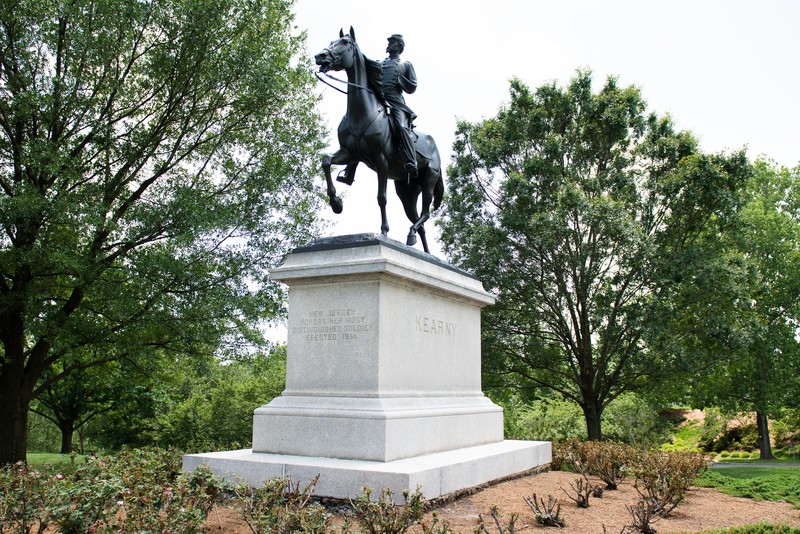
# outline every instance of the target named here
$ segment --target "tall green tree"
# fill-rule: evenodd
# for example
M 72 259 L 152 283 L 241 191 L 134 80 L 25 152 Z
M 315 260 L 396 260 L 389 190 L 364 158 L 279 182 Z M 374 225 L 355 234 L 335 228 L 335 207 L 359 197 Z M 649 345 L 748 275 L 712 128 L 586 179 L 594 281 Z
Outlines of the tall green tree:
M 490 373 L 558 392 L 582 406 L 589 439 L 602 439 L 602 411 L 623 392 L 642 388 L 666 370 L 665 365 L 645 344 L 644 335 L 652 316 L 650 311 L 662 288 L 682 272 L 690 258 L 696 236 L 736 207 L 737 193 L 749 170 L 745 155 L 702 155 L 690 133 L 675 131 L 671 119 L 646 113 L 646 104 L 636 87 L 620 87 L 612 77 L 594 94 L 590 72 L 580 71 L 565 89 L 550 83 L 532 91 L 518 79 L 511 82 L 509 103 L 494 117 L 477 123 L 462 122 L 458 127 L 445 214 L 439 223 L 446 252 L 452 262 L 475 272 L 489 289 L 498 292 L 498 303 L 484 315 L 484 366 Z
M 109 368 L 116 362 L 111 362 L 102 366 L 97 366 L 73 371 L 60 380 L 50 383 L 37 397 L 31 405 L 31 410 L 54 423 L 61 433 L 61 455 L 73 452 L 73 434 L 97 416 L 111 409 L 115 400 L 120 397 L 119 386 L 130 383 L 130 375 L 123 380 Z M 61 366 L 59 361 L 49 372 L 59 373 Z M 42 378 L 43 383 L 47 381 L 48 377 L 46 373 Z
M 761 159 L 755 163 L 753 176 L 747 184 L 745 201 L 735 231 L 727 232 L 717 244 L 715 258 L 707 263 L 706 272 L 688 284 L 679 285 L 672 298 L 678 303 L 664 319 L 666 337 L 673 341 L 671 350 L 684 351 L 697 361 L 708 362 L 702 375 L 690 374 L 687 378 L 695 404 L 719 406 L 732 410 L 755 412 L 759 438 L 760 458 L 772 459 L 768 420 L 780 414 L 783 407 L 798 406 L 800 388 L 800 169 L 779 168 Z
M 304 35 L 295 35 L 290 0 L 98 0 L 91 2 L 44 0 L 8 0 L 0 9 L 0 292 L 0 464 L 25 459 L 27 414 L 31 400 L 70 373 L 122 357 L 134 358 L 149 349 L 189 351 L 213 349 L 221 343 L 257 342 L 256 321 L 276 315 L 283 304 L 279 287 L 268 280 L 267 271 L 287 249 L 315 232 L 312 168 L 322 138 L 308 62 L 302 59 Z

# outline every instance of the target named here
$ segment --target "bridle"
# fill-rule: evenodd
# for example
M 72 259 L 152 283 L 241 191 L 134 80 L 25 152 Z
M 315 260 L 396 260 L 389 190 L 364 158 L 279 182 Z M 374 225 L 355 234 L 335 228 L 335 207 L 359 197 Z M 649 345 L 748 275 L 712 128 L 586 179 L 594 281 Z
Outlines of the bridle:
M 323 49 L 323 52 L 327 52 L 331 56 L 333 64 L 341 64 L 341 61 L 344 54 L 349 51 L 353 51 L 355 45 L 351 40 L 348 48 L 342 51 L 337 54 L 332 50 L 330 46 Z M 322 72 L 325 76 L 337 82 L 360 89 L 367 91 L 372 94 L 376 94 L 372 90 L 367 87 L 334 77 L 326 72 Z M 332 88 L 344 94 L 348 93 L 323 79 L 319 74 L 319 72 L 315 71 L 315 77 L 320 81 Z

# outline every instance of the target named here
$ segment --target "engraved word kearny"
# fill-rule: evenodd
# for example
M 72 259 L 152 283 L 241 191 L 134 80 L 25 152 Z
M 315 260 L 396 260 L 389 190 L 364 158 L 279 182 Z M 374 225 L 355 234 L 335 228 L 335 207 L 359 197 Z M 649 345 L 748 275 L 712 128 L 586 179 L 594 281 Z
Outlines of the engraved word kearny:
M 445 321 L 423 316 L 416 316 L 416 331 L 428 334 L 451 337 L 456 335 L 456 324 L 451 322 Z

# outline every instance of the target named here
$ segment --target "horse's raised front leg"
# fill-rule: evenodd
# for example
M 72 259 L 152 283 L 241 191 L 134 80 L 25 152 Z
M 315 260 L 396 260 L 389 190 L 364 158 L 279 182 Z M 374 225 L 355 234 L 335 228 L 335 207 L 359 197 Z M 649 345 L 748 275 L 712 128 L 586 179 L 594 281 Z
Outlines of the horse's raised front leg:
M 341 148 L 332 155 L 324 155 L 322 161 L 322 167 L 325 176 L 327 188 L 327 193 L 332 210 L 337 214 L 341 213 L 343 209 L 342 199 L 337 194 L 331 175 L 331 165 L 336 164 L 345 164 L 351 161 L 350 153 L 346 150 Z

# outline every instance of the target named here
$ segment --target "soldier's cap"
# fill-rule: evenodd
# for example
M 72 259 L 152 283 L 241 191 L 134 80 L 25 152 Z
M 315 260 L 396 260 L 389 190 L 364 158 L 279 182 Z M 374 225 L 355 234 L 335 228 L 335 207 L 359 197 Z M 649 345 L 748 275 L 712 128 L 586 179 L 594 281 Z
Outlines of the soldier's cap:
M 400 34 L 394 34 L 387 38 L 387 41 L 391 41 L 393 40 L 397 41 L 401 44 L 404 45 L 404 40 L 402 35 Z

